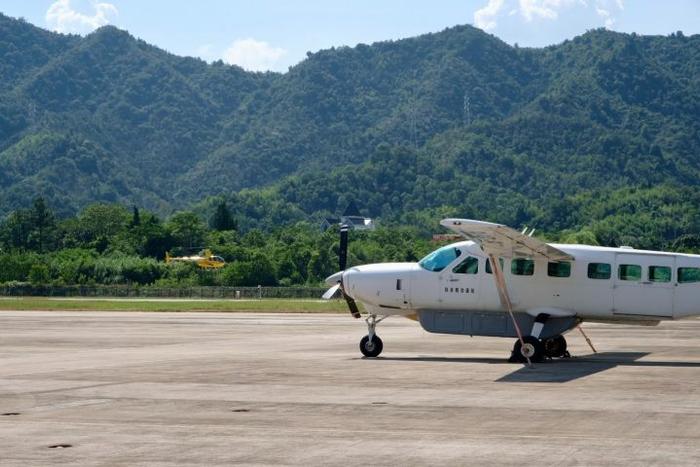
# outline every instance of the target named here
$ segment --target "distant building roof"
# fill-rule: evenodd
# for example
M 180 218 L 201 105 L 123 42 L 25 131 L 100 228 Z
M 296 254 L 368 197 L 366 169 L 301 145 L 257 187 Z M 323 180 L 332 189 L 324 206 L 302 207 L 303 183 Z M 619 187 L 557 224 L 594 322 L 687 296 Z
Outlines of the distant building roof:
M 372 219 L 364 216 L 360 213 L 356 203 L 352 200 L 340 218 L 332 217 L 325 217 L 321 219 L 321 229 L 325 231 L 330 227 L 334 225 L 347 225 L 350 229 L 357 230 L 370 230 L 375 228 L 375 225 Z
M 343 217 L 363 217 L 358 208 L 354 200 L 351 200 L 343 214 Z

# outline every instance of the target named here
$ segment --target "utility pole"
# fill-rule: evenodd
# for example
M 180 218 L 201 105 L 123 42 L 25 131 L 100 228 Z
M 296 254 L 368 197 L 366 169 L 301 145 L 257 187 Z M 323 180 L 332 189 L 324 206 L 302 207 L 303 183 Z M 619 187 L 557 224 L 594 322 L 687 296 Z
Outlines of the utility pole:
M 466 125 L 470 125 L 472 120 L 471 115 L 471 104 L 469 95 L 468 91 L 465 91 L 463 101 L 463 123 Z
M 409 127 L 411 142 L 416 150 L 418 146 L 417 137 L 417 112 L 416 107 L 415 100 L 412 100 L 409 109 Z

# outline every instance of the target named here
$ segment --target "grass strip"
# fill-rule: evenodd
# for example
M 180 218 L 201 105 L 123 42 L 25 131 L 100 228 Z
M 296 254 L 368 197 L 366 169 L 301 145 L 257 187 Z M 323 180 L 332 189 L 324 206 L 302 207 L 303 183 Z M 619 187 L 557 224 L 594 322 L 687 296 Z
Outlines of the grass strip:
M 113 298 L 95 299 L 65 298 L 23 297 L 9 297 L 0 299 L 0 310 L 25 311 L 131 311 L 160 312 L 210 311 L 215 312 L 284 312 L 307 313 L 347 313 L 347 304 L 341 300 L 331 300 L 327 301 L 315 300 L 289 299 L 235 300 L 191 300 L 125 299 Z

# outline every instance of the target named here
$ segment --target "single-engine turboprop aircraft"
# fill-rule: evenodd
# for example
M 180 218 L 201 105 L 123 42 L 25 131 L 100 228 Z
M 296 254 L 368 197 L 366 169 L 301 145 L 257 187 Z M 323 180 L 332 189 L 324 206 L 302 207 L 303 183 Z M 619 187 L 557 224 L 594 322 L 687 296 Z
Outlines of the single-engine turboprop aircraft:
M 340 271 L 325 280 L 332 287 L 323 296 L 327 299 L 340 290 L 354 318 L 361 317 L 357 302 L 361 302 L 366 310 L 368 333 L 360 342 L 360 351 L 367 357 L 376 357 L 382 352 L 383 344 L 375 331 L 377 324 L 388 316 L 399 315 L 416 319 L 427 332 L 438 333 L 517 338 L 511 356 L 512 360 L 526 362 L 567 356 L 567 344 L 563 335 L 584 321 L 655 326 L 662 320 L 672 320 L 700 315 L 700 255 L 638 250 L 628 247 L 614 248 L 579 245 L 548 244 L 504 225 L 468 219 L 443 219 L 441 225 L 464 236 L 467 240 L 439 248 L 417 263 L 381 263 L 345 268 L 347 255 L 347 228 L 341 228 L 340 255 Z

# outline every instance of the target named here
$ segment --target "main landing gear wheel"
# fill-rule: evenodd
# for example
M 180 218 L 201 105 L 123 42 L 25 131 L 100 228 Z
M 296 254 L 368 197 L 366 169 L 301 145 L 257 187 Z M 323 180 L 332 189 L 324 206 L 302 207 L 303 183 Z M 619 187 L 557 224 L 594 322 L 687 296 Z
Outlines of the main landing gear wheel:
M 367 335 L 362 338 L 360 342 L 360 349 L 362 353 L 365 357 L 372 358 L 376 357 L 380 355 L 383 349 L 383 343 L 381 339 L 375 334 L 370 343 L 370 337 L 371 336 Z
M 516 340 L 509 362 L 526 362 L 528 358 L 533 362 L 541 362 L 545 356 L 545 351 L 544 344 L 538 339 L 532 336 L 523 336 L 524 345 L 522 345 L 520 339 Z
M 553 358 L 566 358 L 571 357 L 567 350 L 567 344 L 566 340 L 563 335 L 559 335 L 545 340 L 543 344 L 546 357 Z

